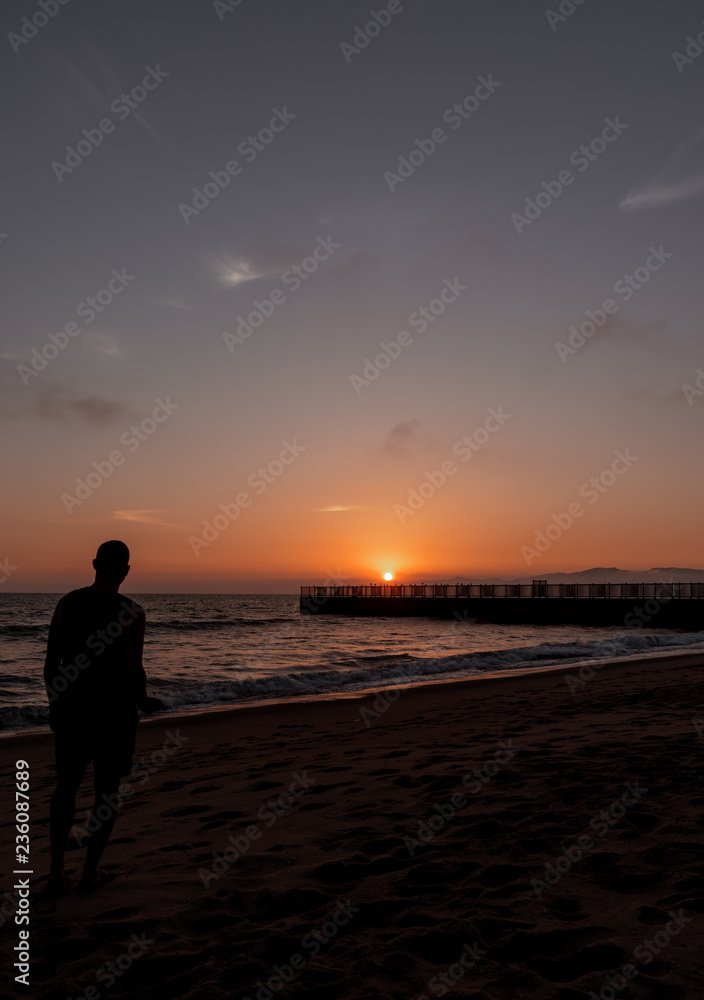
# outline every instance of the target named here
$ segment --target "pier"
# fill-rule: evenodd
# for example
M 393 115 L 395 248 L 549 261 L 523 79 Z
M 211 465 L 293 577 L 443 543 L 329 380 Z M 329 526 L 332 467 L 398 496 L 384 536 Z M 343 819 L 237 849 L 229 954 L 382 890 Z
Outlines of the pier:
M 704 628 L 704 583 L 600 583 L 550 584 L 540 579 L 528 584 L 375 584 L 355 586 L 301 586 L 300 609 L 301 613 L 364 616 L 421 616 L 453 618 L 463 621 L 548 625 L 575 624 L 579 625 L 666 628 L 678 628 L 696 631 Z

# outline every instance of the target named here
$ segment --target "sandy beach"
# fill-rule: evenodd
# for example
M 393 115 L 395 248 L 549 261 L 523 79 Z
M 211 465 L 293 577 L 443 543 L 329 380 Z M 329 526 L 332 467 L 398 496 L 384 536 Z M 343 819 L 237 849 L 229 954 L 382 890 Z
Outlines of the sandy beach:
M 147 719 L 140 724 L 134 774 L 123 782 L 120 815 L 103 861 L 117 879 L 94 894 L 47 900 L 40 895 L 48 864 L 48 802 L 53 782 L 53 746 L 48 732 L 0 740 L 3 787 L 9 789 L 16 758 L 30 761 L 32 801 L 30 939 L 30 989 L 10 980 L 2 995 L 48 998 L 253 998 L 371 998 L 474 997 L 480 1000 L 578 1000 L 589 997 L 671 1000 L 701 997 L 704 978 L 704 795 L 701 784 L 704 678 L 701 657 L 683 654 L 603 664 L 580 675 L 576 666 L 338 698 Z M 3 947 L 8 969 L 18 930 L 12 919 L 14 816 L 2 809 Z M 74 833 L 84 837 L 91 798 L 90 772 L 78 796 Z M 73 841 L 66 867 L 77 883 L 83 853 Z

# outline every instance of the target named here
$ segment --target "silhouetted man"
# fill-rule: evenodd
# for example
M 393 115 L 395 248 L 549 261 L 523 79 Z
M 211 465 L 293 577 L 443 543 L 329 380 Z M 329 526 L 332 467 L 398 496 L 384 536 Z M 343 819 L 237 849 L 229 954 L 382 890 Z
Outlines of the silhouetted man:
M 64 850 L 74 818 L 75 795 L 89 763 L 93 761 L 95 802 L 89 828 L 94 830 L 88 842 L 85 865 L 79 888 L 85 892 L 100 887 L 112 877 L 97 866 L 113 827 L 117 812 L 119 779 L 131 771 L 138 721 L 137 706 L 147 714 L 165 707 L 158 699 L 148 697 L 142 659 L 146 615 L 137 603 L 117 593 L 129 570 L 129 550 L 122 541 L 108 541 L 100 545 L 93 563 L 96 576 L 92 586 L 72 591 L 59 601 L 51 621 L 44 674 L 50 705 L 50 725 L 55 735 L 57 786 L 50 805 L 51 847 L 51 869 L 48 890 L 53 896 L 68 891 L 68 880 L 64 870 Z

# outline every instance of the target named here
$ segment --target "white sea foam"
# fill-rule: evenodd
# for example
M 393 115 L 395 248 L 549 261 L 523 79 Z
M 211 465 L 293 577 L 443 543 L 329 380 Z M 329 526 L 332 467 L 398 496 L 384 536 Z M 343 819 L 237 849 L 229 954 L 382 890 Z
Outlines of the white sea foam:
M 233 595 L 150 595 L 139 600 L 147 606 L 149 640 L 145 655 L 150 692 L 161 698 L 172 712 L 238 703 L 360 691 L 365 689 L 467 677 L 487 673 L 650 654 L 669 650 L 704 652 L 704 634 L 642 629 L 623 630 L 570 627 L 503 626 L 418 619 L 352 619 L 333 616 L 299 616 L 295 598 Z M 41 672 L 46 628 L 55 600 L 44 595 L 23 595 L 24 604 L 8 606 L 4 624 L 13 626 L 5 635 L 4 648 L 15 657 L 7 660 L 0 691 L 4 705 L 0 715 L 1 730 L 47 725 L 48 709 Z M 29 628 L 39 631 L 34 637 L 23 633 Z

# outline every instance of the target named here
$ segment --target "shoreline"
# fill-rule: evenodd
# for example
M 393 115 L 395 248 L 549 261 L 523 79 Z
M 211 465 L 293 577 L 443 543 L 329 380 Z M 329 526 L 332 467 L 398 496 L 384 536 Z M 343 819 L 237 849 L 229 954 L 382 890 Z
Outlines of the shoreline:
M 55 784 L 52 733 L 16 734 L 0 743 L 0 760 L 10 775 L 17 757 L 29 761 L 31 798 L 30 969 L 35 1000 L 103 995 L 104 981 L 96 973 L 124 960 L 110 997 L 150 1000 L 156 995 L 195 1000 L 256 996 L 261 981 L 279 997 L 278 973 L 296 953 L 306 955 L 286 996 L 351 1000 L 396 1000 L 401 975 L 406 996 L 428 996 L 428 983 L 459 960 L 468 942 L 480 950 L 470 983 L 476 1000 L 528 996 L 538 1000 L 580 1000 L 603 989 L 628 962 L 635 970 L 632 987 L 639 997 L 697 997 L 704 968 L 700 945 L 704 908 L 701 885 L 704 815 L 700 783 L 704 702 L 704 656 L 692 653 L 585 662 L 593 673 L 573 695 L 564 678 L 580 664 L 518 670 L 397 688 L 396 699 L 386 687 L 348 696 L 223 707 L 147 719 L 138 728 L 134 771 L 120 786 L 120 814 L 102 863 L 115 880 L 87 897 L 74 891 L 53 902 L 41 896 L 49 863 L 49 803 Z M 79 789 L 65 867 L 74 887 L 80 875 L 93 796 L 90 770 Z M 12 870 L 13 818 L 8 809 L 0 844 L 0 871 Z M 638 961 L 645 941 L 668 933 L 667 949 L 658 963 Z M 3 883 L 2 921 L 12 916 L 10 878 Z M 148 949 L 128 963 L 130 942 L 147 935 Z M 3 935 L 0 951 L 11 966 L 12 935 Z M 318 935 L 322 946 L 309 955 L 305 945 Z M 349 906 L 350 920 L 341 919 L 339 905 Z
M 591 667 L 597 675 L 608 676 L 630 668 L 639 672 L 646 666 L 665 667 L 669 664 L 684 667 L 704 665 L 704 651 L 694 653 L 655 653 L 644 655 L 638 653 L 624 657 L 580 660 L 567 664 L 488 671 L 466 677 L 400 683 L 370 687 L 353 691 L 328 692 L 312 695 L 301 695 L 187 709 L 140 717 L 139 728 L 166 722 L 177 724 L 193 723 L 199 720 L 216 720 L 234 713 L 255 715 L 294 711 L 302 705 L 309 707 L 339 702 L 360 701 L 391 691 L 404 692 L 404 701 L 410 695 L 417 696 L 422 693 L 434 693 L 450 685 L 456 686 L 459 691 L 495 686 L 510 682 L 511 691 L 533 686 L 530 678 L 561 677 L 577 672 L 584 667 Z M 40 727 L 28 727 L 0 733 L 0 748 L 7 743 L 24 740 L 34 742 L 53 737 L 46 722 Z

